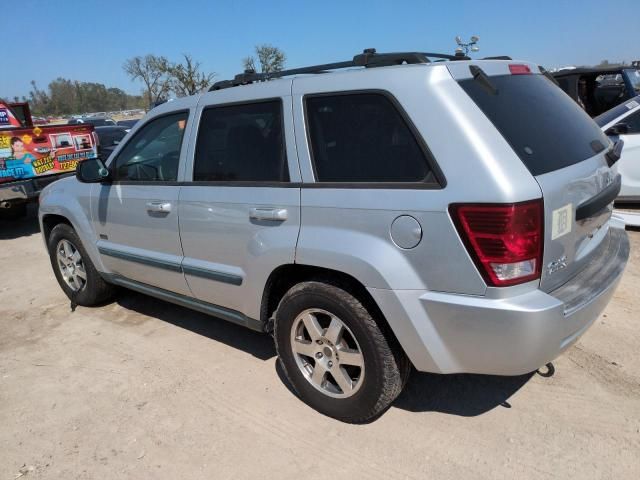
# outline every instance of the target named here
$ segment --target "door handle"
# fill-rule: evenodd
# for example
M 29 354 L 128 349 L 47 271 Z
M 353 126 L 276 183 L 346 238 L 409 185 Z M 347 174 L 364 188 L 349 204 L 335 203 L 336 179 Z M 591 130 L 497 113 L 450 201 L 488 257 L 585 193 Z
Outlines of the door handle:
M 285 221 L 288 217 L 288 213 L 287 209 L 281 208 L 250 208 L 250 218 L 254 220 L 279 221 Z
M 146 203 L 146 207 L 147 211 L 152 212 L 156 212 L 167 213 L 171 211 L 172 206 L 170 202 L 164 202 L 159 201 L 155 202 L 150 202 Z

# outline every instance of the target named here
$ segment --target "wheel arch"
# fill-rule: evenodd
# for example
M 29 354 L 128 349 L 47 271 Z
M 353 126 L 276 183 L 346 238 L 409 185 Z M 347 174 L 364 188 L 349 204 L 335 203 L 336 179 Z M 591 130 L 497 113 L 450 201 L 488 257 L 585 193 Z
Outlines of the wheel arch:
M 42 234 L 44 238 L 46 244 L 48 244 L 49 238 L 53 228 L 59 224 L 63 223 L 68 225 L 75 229 L 71 221 L 66 217 L 62 215 L 54 214 L 44 214 L 42 217 Z
M 262 297 L 260 313 L 260 319 L 266 327 L 267 331 L 271 332 L 273 325 L 273 317 L 281 300 L 287 291 L 295 285 L 305 281 L 318 281 L 333 284 L 347 291 L 357 298 L 372 315 L 389 341 L 394 342 L 402 348 L 393 330 L 379 306 L 362 282 L 348 273 L 324 267 L 296 263 L 282 265 L 273 270 L 266 282 Z

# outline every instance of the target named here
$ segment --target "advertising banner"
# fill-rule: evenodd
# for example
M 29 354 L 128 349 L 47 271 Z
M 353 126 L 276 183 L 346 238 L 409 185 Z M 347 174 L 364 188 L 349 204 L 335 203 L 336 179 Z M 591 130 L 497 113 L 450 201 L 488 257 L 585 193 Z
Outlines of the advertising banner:
M 91 128 L 74 125 L 61 125 L 30 128 L 0 130 L 0 183 L 11 181 L 74 171 L 79 161 L 97 156 L 97 148 Z

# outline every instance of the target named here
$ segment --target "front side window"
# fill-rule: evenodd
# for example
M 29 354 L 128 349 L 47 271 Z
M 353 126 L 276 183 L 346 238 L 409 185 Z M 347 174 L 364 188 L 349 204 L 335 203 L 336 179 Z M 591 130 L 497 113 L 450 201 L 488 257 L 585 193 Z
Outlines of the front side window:
M 124 147 L 115 160 L 113 172 L 116 181 L 177 181 L 179 160 L 181 147 L 188 116 L 188 112 L 180 112 L 163 116 L 150 121 L 139 130 L 136 134 Z
M 436 180 L 424 152 L 410 128 L 389 98 L 379 93 L 352 93 L 306 97 L 305 102 L 309 138 L 317 182 L 380 183 L 405 182 L 420 182 L 436 184 Z
M 196 147 L 193 177 L 194 181 L 253 182 L 287 182 L 289 178 L 283 132 L 282 103 L 278 100 L 248 104 L 213 107 L 204 110 L 201 118 Z

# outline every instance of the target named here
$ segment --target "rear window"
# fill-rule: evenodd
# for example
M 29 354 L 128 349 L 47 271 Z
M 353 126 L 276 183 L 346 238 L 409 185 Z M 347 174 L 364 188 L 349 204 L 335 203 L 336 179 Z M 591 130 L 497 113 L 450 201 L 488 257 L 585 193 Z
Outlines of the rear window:
M 591 144 L 606 146 L 610 143 L 596 123 L 563 91 L 542 75 L 532 75 L 506 75 L 489 77 L 490 83 L 494 86 L 495 90 L 489 88 L 480 81 L 472 79 L 458 81 L 460 85 L 484 113 L 511 146 L 534 177 L 578 163 L 595 155 L 597 150 Z

